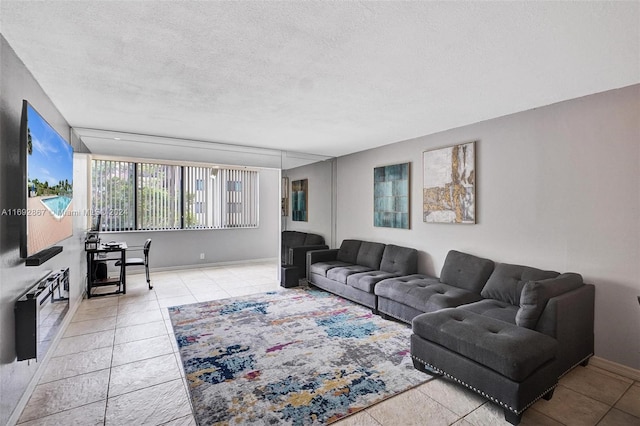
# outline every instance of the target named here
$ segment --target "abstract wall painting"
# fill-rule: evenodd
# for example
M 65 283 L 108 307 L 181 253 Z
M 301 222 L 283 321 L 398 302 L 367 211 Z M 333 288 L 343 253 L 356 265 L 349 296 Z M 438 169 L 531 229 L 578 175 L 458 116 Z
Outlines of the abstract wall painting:
M 399 164 L 379 167 L 374 168 L 374 226 L 379 227 L 389 227 L 394 228 L 409 229 L 410 225 L 410 209 L 409 175 L 410 163 Z
M 476 223 L 476 180 L 475 157 L 475 142 L 470 142 L 440 149 L 425 151 L 423 155 L 423 221 L 433 223 L 455 223 L 472 224 Z
M 291 193 L 292 207 L 292 221 L 308 221 L 308 179 L 303 179 L 301 180 L 292 181 L 292 189 Z

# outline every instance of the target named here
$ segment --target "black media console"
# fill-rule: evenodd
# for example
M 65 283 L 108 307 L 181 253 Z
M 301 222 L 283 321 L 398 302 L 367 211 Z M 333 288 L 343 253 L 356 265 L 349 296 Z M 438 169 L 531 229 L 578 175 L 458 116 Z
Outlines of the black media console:
M 17 300 L 14 307 L 15 321 L 15 348 L 18 361 L 42 358 L 46 352 L 60 327 L 69 308 L 69 268 L 53 271 L 39 281 Z

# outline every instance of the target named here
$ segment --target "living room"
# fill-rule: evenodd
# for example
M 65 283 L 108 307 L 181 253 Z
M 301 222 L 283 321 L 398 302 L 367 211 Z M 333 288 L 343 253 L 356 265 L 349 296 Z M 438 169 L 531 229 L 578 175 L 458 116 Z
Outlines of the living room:
M 416 97 L 447 97 L 448 92 L 425 92 L 421 86 L 402 99 L 385 98 L 377 107 L 382 111 L 400 109 L 405 117 L 378 115 L 383 125 L 342 139 L 329 135 L 355 131 L 343 125 L 349 118 L 361 126 L 361 114 L 355 106 L 340 111 L 338 124 L 308 113 L 325 125 L 305 143 L 278 148 L 243 139 L 242 148 L 222 142 L 233 140 L 212 130 L 206 143 L 188 133 L 189 122 L 171 130 L 172 121 L 164 115 L 164 131 L 105 124 L 77 119 L 94 114 L 115 122 L 105 111 L 118 107 L 107 92 L 104 105 L 64 96 L 69 81 L 58 87 L 53 75 L 68 72 L 64 67 L 46 71 L 47 63 L 35 62 L 33 50 L 44 49 L 14 27 L 26 24 L 30 12 L 42 18 L 47 13 L 12 2 L 3 2 L 1 52 L 1 207 L 8 210 L 19 205 L 16 176 L 23 174 L 18 161 L 22 99 L 28 100 L 60 134 L 70 137 L 74 152 L 74 203 L 89 205 L 91 154 L 112 155 L 115 149 L 122 157 L 220 164 L 220 153 L 236 149 L 245 163 L 227 162 L 260 169 L 260 226 L 254 229 L 114 233 L 102 238 L 125 241 L 135 246 L 153 237 L 152 278 L 186 269 L 216 266 L 232 268 L 235 263 L 270 261 L 278 257 L 280 230 L 321 233 L 330 247 L 338 248 L 343 240 L 353 238 L 417 248 L 419 273 L 438 276 L 451 248 L 502 262 L 582 274 L 586 282 L 595 285 L 595 355 L 590 365 L 629 380 L 637 389 L 640 376 L 639 238 L 640 188 L 640 43 L 639 10 L 637 2 L 601 2 L 586 6 L 530 9 L 528 18 L 551 22 L 539 33 L 531 31 L 531 45 L 522 48 L 521 55 L 530 54 L 539 61 L 546 56 L 543 49 L 556 49 L 548 56 L 567 59 L 535 70 L 505 67 L 509 61 L 492 55 L 493 67 L 488 67 L 481 52 L 465 61 L 471 69 L 478 65 L 485 74 L 491 69 L 495 80 L 506 80 L 504 84 L 478 89 L 456 81 L 471 97 L 442 101 L 442 116 L 432 107 L 428 116 L 413 103 Z M 2 268 L 0 284 L 2 311 L 0 335 L 0 424 L 16 422 L 36 386 L 44 362 L 15 361 L 13 308 L 15 300 L 47 270 L 70 267 L 70 310 L 77 312 L 82 302 L 86 272 L 83 237 L 90 220 L 81 217 L 74 221 L 73 237 L 62 241 L 63 252 L 40 267 L 26 267 L 20 255 L 18 218 L 3 215 L 1 225 Z M 423 152 L 472 141 L 476 142 L 477 199 L 475 224 L 445 225 L 422 222 Z M 410 162 L 410 229 L 379 228 L 373 225 L 373 168 Z M 308 219 L 302 222 L 280 214 L 280 173 L 290 181 L 308 180 Z M 267 4 L 243 17 L 240 6 L 233 9 L 239 30 L 261 12 L 271 16 L 273 27 L 279 22 Z M 302 74 L 296 94 L 312 93 L 311 100 L 322 101 L 324 88 L 314 87 Z M 336 96 L 351 85 L 357 88 L 354 98 L 366 95 L 356 76 L 348 75 L 348 79 L 332 87 Z M 131 141 L 131 146 L 152 146 L 154 156 L 133 154 L 110 133 Z M 377 5 L 372 20 L 383 29 L 386 14 L 396 17 L 391 6 Z M 563 32 L 557 28 L 569 12 L 585 21 Z M 288 132 L 303 141 L 298 124 L 283 120 L 289 128 L 277 136 L 284 139 Z M 539 83 L 547 88 L 544 98 L 519 88 Z M 380 73 L 374 83 L 395 78 L 378 57 Z M 406 49 L 393 58 L 407 65 L 418 50 Z M 347 7 L 354 23 L 371 5 Z M 436 130 L 420 132 L 421 121 L 437 122 Z M 126 114 L 147 114 L 132 103 L 123 108 Z M 332 153 L 323 148 L 322 137 L 336 141 Z M 374 55 L 379 46 L 372 44 L 362 51 L 361 56 Z M 60 45 L 54 55 L 65 61 L 67 47 Z M 509 99 L 509 106 L 491 104 L 491 98 Z M 161 144 L 166 141 L 183 146 L 171 152 Z M 151 92 L 143 102 L 164 102 Z M 322 17 L 317 17 L 315 30 L 329 37 L 321 28 Z M 370 91 L 384 94 L 385 86 L 371 86 Z M 132 290 L 139 283 L 140 275 L 131 275 Z M 555 29 L 552 39 L 535 39 Z M 103 128 L 103 133 L 89 135 L 89 128 Z M 338 13 L 318 6 L 328 17 Z M 303 56 L 304 47 L 289 48 Z M 304 8 L 292 16 L 307 16 Z M 256 54 L 250 48 L 237 55 Z M 500 50 L 490 42 L 482 47 Z M 50 16 L 64 15 L 52 8 Z M 332 30 L 345 20 L 331 23 Z M 270 55 L 286 55 L 277 49 Z M 588 27 L 597 35 L 584 33 Z M 59 27 L 72 24 L 62 20 Z M 465 29 L 468 38 L 474 31 Z

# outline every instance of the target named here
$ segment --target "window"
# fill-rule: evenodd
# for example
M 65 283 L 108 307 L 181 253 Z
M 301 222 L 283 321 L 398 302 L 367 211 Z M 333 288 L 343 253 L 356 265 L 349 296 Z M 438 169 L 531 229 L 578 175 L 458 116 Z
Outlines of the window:
M 241 170 L 207 167 L 184 166 L 184 228 L 211 228 L 258 227 L 258 172 L 251 170 Z
M 137 209 L 137 229 L 146 230 L 181 229 L 181 167 L 158 164 L 138 163 L 137 168 L 137 192 L 138 196 Z
M 123 231 L 136 229 L 135 212 L 135 163 L 121 161 L 93 160 L 91 180 L 92 184 L 92 210 L 95 214 L 102 213 L 102 225 L 104 231 Z
M 236 228 L 258 226 L 258 172 L 254 170 L 242 170 L 214 167 L 170 165 L 93 159 L 92 164 L 92 207 L 94 212 L 103 214 L 103 231 Z

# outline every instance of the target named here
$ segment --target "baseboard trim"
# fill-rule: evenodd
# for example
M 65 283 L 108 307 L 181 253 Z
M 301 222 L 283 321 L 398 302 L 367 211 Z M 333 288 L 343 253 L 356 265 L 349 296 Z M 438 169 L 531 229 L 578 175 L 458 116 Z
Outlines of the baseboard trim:
M 150 268 L 150 273 L 157 272 L 166 272 L 183 270 L 230 266 L 244 264 L 271 262 L 275 265 L 279 265 L 278 258 L 265 258 L 263 259 L 253 259 L 236 261 L 232 261 L 186 265 L 163 267 Z M 144 268 L 140 268 L 136 270 L 127 271 L 127 275 L 144 274 Z
M 600 368 L 636 381 L 640 381 L 640 370 L 635 369 L 606 359 L 595 356 L 590 359 L 589 364 L 592 366 Z

